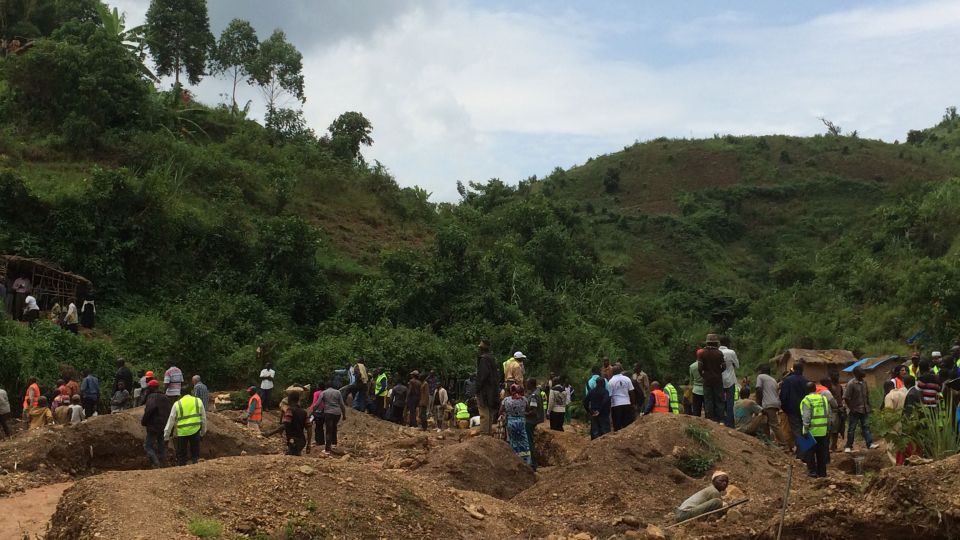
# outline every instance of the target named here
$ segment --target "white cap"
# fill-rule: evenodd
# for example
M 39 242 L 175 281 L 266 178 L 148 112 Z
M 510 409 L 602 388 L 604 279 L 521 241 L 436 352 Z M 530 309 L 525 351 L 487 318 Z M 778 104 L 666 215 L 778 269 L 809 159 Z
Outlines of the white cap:
M 942 357 L 942 355 L 940 351 L 933 351 L 931 354 L 932 357 Z
M 518 351 L 513 354 L 514 359 L 526 359 L 525 355 L 522 352 Z

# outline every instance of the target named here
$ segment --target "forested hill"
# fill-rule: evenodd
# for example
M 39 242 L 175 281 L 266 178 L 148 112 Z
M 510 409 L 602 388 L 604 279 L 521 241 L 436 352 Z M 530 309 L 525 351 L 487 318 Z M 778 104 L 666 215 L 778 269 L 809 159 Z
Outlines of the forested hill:
M 960 223 L 960 175 L 955 111 L 934 128 L 910 132 L 909 143 L 889 144 L 835 133 L 811 138 L 774 136 L 650 141 L 514 186 L 495 180 L 462 186 L 459 204 L 435 204 L 421 188 L 400 188 L 384 165 L 365 161 L 362 148 L 374 143 L 376 119 L 345 111 L 321 134 L 309 129 L 301 111 L 272 105 L 262 126 L 234 104 L 201 104 L 190 98 L 189 85 L 209 71 L 225 76 L 240 68 L 240 83 L 285 93 L 295 103 L 310 95 L 299 74 L 302 57 L 279 31 L 264 39 L 236 20 L 216 40 L 196 13 L 195 40 L 181 46 L 204 57 L 194 73 L 185 65 L 178 87 L 160 92 L 154 75 L 174 75 L 162 62 L 166 25 L 183 23 L 148 17 L 146 29 L 130 29 L 96 1 L 51 2 L 49 11 L 4 14 L 3 38 L 22 44 L 0 60 L 0 253 L 44 259 L 93 280 L 101 323 L 93 333 L 77 337 L 49 325 L 0 324 L 0 381 L 15 387 L 32 374 L 50 380 L 69 367 L 111 373 L 111 360 L 121 354 L 138 368 L 157 369 L 169 358 L 187 371 L 202 373 L 216 388 L 254 380 L 256 345 L 266 344 L 282 383 L 313 380 L 359 356 L 401 372 L 429 367 L 463 375 L 472 369 L 477 338 L 488 336 L 501 357 L 516 349 L 527 353 L 535 373 L 554 371 L 579 379 L 600 355 L 645 364 L 655 374 L 682 373 L 707 331 L 728 332 L 749 365 L 789 346 L 850 348 L 872 354 L 904 350 L 903 340 L 923 328 L 935 346 L 958 334 L 960 260 L 954 245 Z

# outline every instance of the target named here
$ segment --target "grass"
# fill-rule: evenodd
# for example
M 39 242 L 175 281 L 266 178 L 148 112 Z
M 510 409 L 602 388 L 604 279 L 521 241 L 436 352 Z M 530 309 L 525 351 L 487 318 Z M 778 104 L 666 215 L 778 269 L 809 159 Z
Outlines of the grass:
M 685 450 L 678 459 L 677 467 L 685 474 L 694 478 L 703 478 L 723 456 L 713 440 L 711 432 L 707 428 L 694 424 L 688 424 L 684 430 L 684 434 L 693 440 L 699 446 L 699 451 L 693 451 Z
M 223 533 L 223 524 L 219 521 L 214 519 L 199 517 L 193 517 L 188 523 L 188 529 L 191 534 L 200 538 L 217 538 Z

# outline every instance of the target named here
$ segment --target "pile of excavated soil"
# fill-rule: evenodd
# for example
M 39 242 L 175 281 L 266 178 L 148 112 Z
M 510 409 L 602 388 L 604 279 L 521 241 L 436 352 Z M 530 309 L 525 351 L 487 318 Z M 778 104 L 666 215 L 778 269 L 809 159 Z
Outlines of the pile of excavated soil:
M 947 539 L 960 537 L 960 454 L 937 462 L 919 466 L 887 468 L 868 479 L 857 490 L 845 490 L 837 495 L 822 497 L 808 505 L 791 505 L 784 524 L 784 538 L 802 538 L 829 537 L 841 540 L 865 538 L 912 538 Z M 766 538 L 775 538 L 769 533 Z
M 143 449 L 145 433 L 140 421 L 143 411 L 142 407 L 115 414 L 96 416 L 76 425 L 56 425 L 26 432 L 0 444 L 0 468 L 10 471 L 16 466 L 17 470 L 34 471 L 45 468 L 54 469 L 71 474 L 80 474 L 101 470 L 124 470 L 150 467 Z M 278 452 L 283 442 L 281 437 L 269 441 L 257 436 L 250 430 L 218 414 L 209 414 L 208 429 L 201 445 L 201 458 L 206 459 L 224 456 L 273 453 Z M 168 445 L 168 459 L 174 464 L 175 456 L 172 445 Z
M 487 436 L 470 437 L 463 442 L 443 447 L 429 455 L 427 463 L 416 469 L 416 473 L 426 478 L 458 489 L 474 491 L 505 500 L 510 499 L 536 482 L 536 476 L 530 467 L 521 460 L 505 441 Z
M 248 537 L 275 538 L 540 538 L 557 529 L 523 505 L 501 501 L 481 494 L 448 489 L 434 481 L 404 472 L 384 471 L 348 460 L 279 456 L 246 456 L 213 460 L 182 468 L 135 471 L 110 472 L 80 480 L 63 495 L 53 519 L 47 540 L 190 538 L 190 524 L 206 518 L 222 526 L 222 538 Z
M 707 420 L 681 415 L 656 414 L 642 417 L 625 429 L 590 442 L 573 462 L 553 469 L 541 477 L 540 481 L 516 498 L 549 519 L 564 522 L 575 530 L 585 531 L 604 538 L 625 530 L 626 526 L 614 524 L 619 513 L 632 515 L 641 523 L 665 524 L 673 521 L 673 510 L 686 498 L 709 484 L 709 474 L 716 468 L 729 473 L 731 484 L 741 489 L 751 501 L 739 507 L 741 515 L 758 514 L 769 516 L 780 504 L 788 462 L 799 463 L 756 439 Z M 693 456 L 705 456 L 711 454 L 693 435 L 704 435 L 720 454 L 715 466 L 702 478 L 694 478 L 681 471 L 681 464 Z M 794 477 L 794 487 L 807 481 L 800 470 Z
M 538 467 L 549 467 L 570 464 L 586 448 L 589 442 L 588 438 L 571 430 L 567 430 L 562 432 L 549 429 L 547 423 L 542 423 L 537 428 L 534 435 L 534 453 Z

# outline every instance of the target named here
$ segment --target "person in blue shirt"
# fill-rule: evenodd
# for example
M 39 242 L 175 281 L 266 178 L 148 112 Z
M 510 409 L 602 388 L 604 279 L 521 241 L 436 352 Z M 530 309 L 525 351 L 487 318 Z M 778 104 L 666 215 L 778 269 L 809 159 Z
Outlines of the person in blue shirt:
M 96 376 L 92 374 L 89 370 L 84 370 L 80 388 L 81 401 L 87 418 L 91 418 L 97 411 L 100 399 L 101 393 L 99 382 Z

